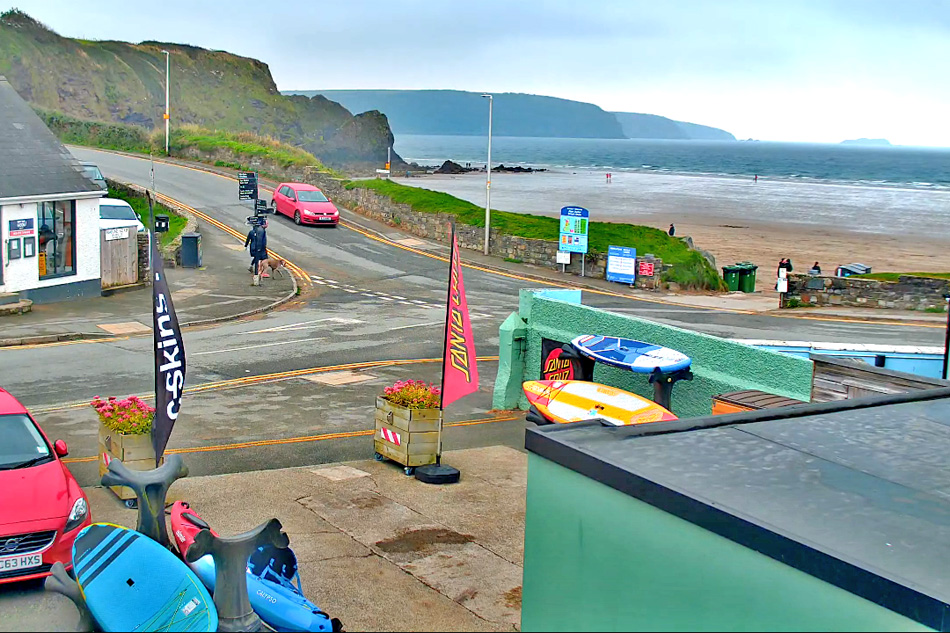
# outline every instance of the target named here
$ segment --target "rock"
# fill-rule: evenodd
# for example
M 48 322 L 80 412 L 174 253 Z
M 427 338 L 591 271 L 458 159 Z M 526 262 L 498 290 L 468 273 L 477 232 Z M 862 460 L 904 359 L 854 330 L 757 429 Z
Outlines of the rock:
M 447 160 L 434 172 L 440 174 L 461 174 L 471 170 L 465 168 L 451 160 Z

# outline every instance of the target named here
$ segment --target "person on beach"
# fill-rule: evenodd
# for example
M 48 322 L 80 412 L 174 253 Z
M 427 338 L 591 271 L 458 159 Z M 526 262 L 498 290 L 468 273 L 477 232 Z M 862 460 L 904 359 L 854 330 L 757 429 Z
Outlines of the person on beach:
M 675 236 L 675 227 L 673 223 L 671 223 L 669 228 L 668 231 L 668 235 L 672 237 Z
M 821 269 L 819 264 L 820 263 L 816 261 L 813 266 L 810 270 L 809 273 L 815 275 L 820 275 L 821 273 Z
M 758 179 L 757 175 L 758 174 L 754 175 L 754 182 L 757 183 L 757 179 Z

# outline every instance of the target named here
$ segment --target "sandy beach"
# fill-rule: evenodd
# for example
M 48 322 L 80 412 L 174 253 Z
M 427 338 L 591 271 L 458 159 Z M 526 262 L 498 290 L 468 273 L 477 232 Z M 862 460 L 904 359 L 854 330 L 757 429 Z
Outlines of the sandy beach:
M 608 185 L 603 172 L 575 170 L 522 174 L 492 174 L 492 209 L 557 216 L 561 207 L 575 204 L 590 209 L 592 221 L 626 222 L 666 229 L 674 222 L 677 236 L 690 236 L 697 247 L 712 253 L 718 266 L 748 260 L 760 266 L 756 288 L 767 292 L 773 288 L 776 264 L 784 255 L 791 258 L 796 271 L 804 272 L 817 260 L 825 274 L 832 274 L 837 265 L 858 262 L 871 266 L 875 272 L 908 271 L 950 271 L 950 249 L 946 248 L 950 230 L 950 192 L 808 182 L 776 181 L 668 174 L 616 172 Z M 456 176 L 440 175 L 397 179 L 400 183 L 445 192 L 481 205 L 485 202 L 485 173 L 475 173 Z

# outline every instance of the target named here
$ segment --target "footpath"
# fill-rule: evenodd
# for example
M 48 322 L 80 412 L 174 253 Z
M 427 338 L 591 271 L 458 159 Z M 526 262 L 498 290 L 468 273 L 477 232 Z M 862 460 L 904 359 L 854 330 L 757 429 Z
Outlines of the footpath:
M 260 286 L 251 286 L 250 259 L 241 242 L 217 229 L 199 222 L 203 266 L 199 268 L 165 268 L 179 321 L 183 327 L 211 324 L 235 319 L 272 309 L 294 297 L 296 288 L 292 275 L 285 270 L 282 277 L 274 276 L 263 280 Z M 142 285 L 133 289 L 106 296 L 49 304 L 34 304 L 30 313 L 0 317 L 0 346 L 42 344 L 66 340 L 147 334 L 151 332 L 152 288 Z
M 512 631 L 520 628 L 527 454 L 504 446 L 445 452 L 444 461 L 462 471 L 460 483 L 435 487 L 405 476 L 397 465 L 372 460 L 298 468 L 187 478 L 177 481 L 170 490 L 169 500 L 186 500 L 221 536 L 239 534 L 275 517 L 280 520 L 298 560 L 303 589 L 307 597 L 351 631 Z M 0 630 L 72 631 L 79 616 L 67 599 L 55 594 L 27 592 L 8 596 Z M 87 487 L 93 520 L 135 527 L 138 512 L 126 509 L 107 488 Z

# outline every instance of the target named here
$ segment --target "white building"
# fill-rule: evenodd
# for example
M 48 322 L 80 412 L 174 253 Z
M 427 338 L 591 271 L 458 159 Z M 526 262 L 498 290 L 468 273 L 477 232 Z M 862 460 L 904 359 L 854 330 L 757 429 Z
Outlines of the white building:
M 0 75 L 0 247 L 0 294 L 17 293 L 21 298 L 43 303 L 100 295 L 100 255 L 99 200 L 105 193 L 82 173 L 79 164 L 5 79 Z

